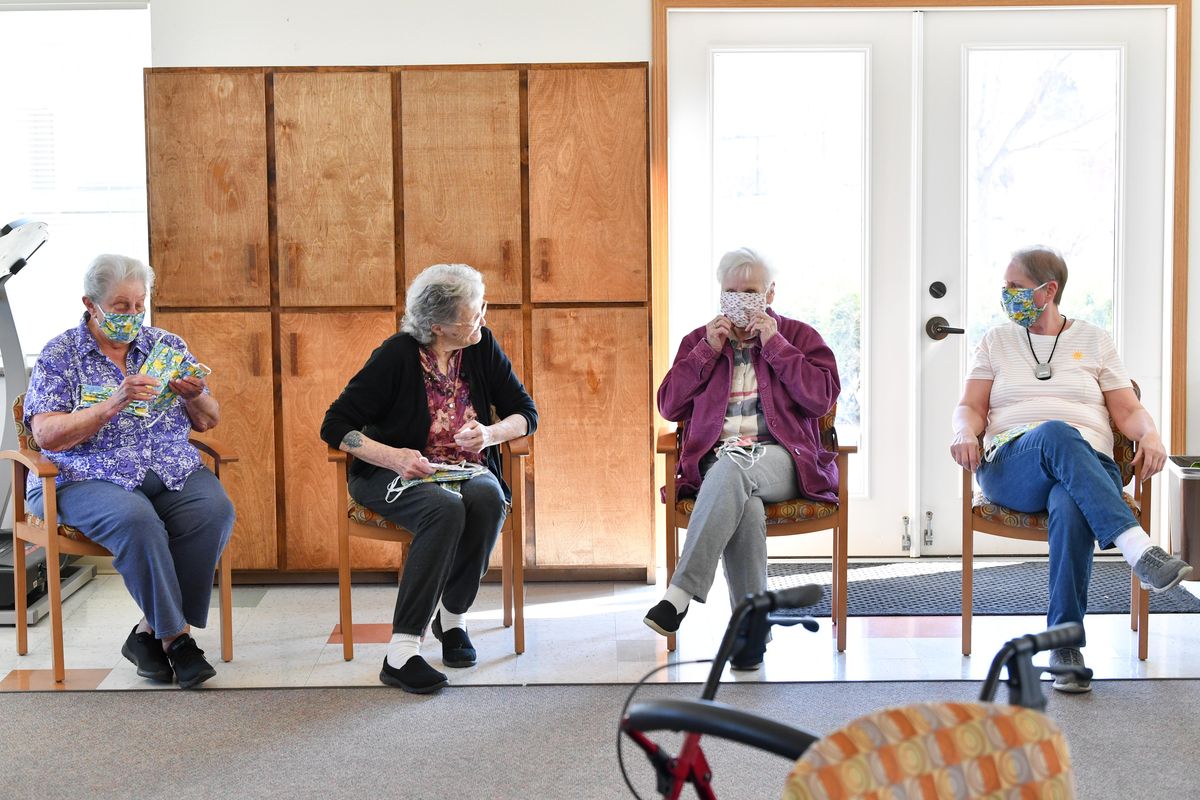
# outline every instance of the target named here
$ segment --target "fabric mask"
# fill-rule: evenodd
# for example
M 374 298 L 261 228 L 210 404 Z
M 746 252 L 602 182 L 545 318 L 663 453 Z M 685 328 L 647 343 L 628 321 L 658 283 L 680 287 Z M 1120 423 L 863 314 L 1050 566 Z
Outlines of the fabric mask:
M 1035 292 L 1045 287 L 1048 283 L 1044 283 L 1036 288 L 1013 288 L 1003 287 L 1001 302 L 1007 316 L 1015 323 L 1027 329 L 1034 325 L 1048 306 L 1048 302 L 1040 308 L 1034 305 L 1033 297 Z
M 732 292 L 722 291 L 720 298 L 720 305 L 721 313 L 725 316 L 738 328 L 745 328 L 749 326 L 757 313 L 766 311 L 766 294 L 754 292 Z
M 145 312 L 133 314 L 127 313 L 113 313 L 105 312 L 97 303 L 97 307 L 103 315 L 103 319 L 96 322 L 101 333 L 114 342 L 121 343 L 126 343 L 135 339 L 143 326 Z

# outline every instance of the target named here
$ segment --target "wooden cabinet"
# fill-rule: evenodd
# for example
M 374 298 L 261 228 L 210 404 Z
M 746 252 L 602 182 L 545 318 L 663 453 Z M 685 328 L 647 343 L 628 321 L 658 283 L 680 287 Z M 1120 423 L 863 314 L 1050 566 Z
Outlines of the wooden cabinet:
M 535 438 L 537 565 L 621 565 L 644 566 L 653 562 L 653 501 L 650 412 L 648 313 L 644 308 L 614 308 L 534 309 L 532 322 L 533 364 L 540 424 Z
M 149 73 L 145 80 L 148 188 L 151 261 L 159 275 L 155 303 L 170 306 L 266 306 L 270 301 L 270 278 L 268 260 L 268 196 L 264 75 L 260 73 Z
M 195 358 L 213 369 L 207 381 L 222 410 L 218 427 L 202 436 L 220 439 L 235 451 L 239 460 L 225 468 L 221 478 L 238 514 L 230 546 L 234 569 L 273 569 L 277 567 L 275 424 L 271 350 L 271 322 L 269 312 L 155 312 L 155 325 L 182 336 Z
M 358 72 L 352 73 L 286 73 L 274 75 L 274 123 L 280 301 L 283 306 L 392 306 L 396 303 L 391 78 L 387 73 Z
M 532 302 L 625 301 L 645 302 L 648 297 L 648 235 L 646 73 L 641 69 L 554 69 L 530 69 L 528 79 L 529 148 L 529 209 Z
M 281 357 L 283 456 L 287 566 L 288 570 L 336 569 L 337 546 L 335 509 L 343 509 L 344 488 L 335 485 L 335 468 L 327 459 L 327 447 L 318 433 L 328 407 L 381 342 L 396 331 L 393 312 L 283 312 L 279 321 Z M 399 545 L 363 539 L 352 542 L 352 565 L 357 568 L 395 568 L 399 563 Z
M 465 71 L 418 70 L 401 72 L 402 163 L 404 195 L 404 257 L 407 282 L 422 270 L 433 263 L 467 263 L 483 273 L 492 303 L 519 303 L 522 298 L 519 71 L 511 70 Z

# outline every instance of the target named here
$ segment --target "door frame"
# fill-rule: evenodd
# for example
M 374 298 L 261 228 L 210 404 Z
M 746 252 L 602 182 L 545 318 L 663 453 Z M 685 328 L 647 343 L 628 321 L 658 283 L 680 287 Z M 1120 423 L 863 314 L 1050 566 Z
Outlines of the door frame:
M 653 0 L 650 99 L 650 212 L 653 381 L 658 386 L 670 363 L 668 265 L 668 112 L 667 57 L 668 11 L 673 10 L 704 10 L 905 9 L 958 9 L 1106 7 L 1157 7 L 1174 11 L 1175 43 L 1174 104 L 1174 142 L 1172 224 L 1172 239 L 1169 250 L 1172 256 L 1171 299 L 1172 310 L 1169 449 L 1177 453 L 1186 449 L 1187 413 L 1187 376 L 1188 244 L 1191 33 L 1191 0 L 983 0 L 926 0 L 916 3 L 903 0 L 862 0 L 852 3 L 841 0 Z M 662 483 L 661 465 L 656 462 L 656 483 Z

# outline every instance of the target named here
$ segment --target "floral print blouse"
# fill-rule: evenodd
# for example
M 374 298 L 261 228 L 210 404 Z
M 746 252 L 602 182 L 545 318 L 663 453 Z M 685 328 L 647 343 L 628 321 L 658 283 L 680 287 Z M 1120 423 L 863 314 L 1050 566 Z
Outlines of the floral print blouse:
M 461 375 L 462 351 L 458 350 L 451 356 L 447 373 L 442 373 L 438 365 L 436 356 L 429 348 L 421 346 L 419 352 L 431 423 L 423 454 L 431 461 L 442 463 L 458 463 L 465 460 L 470 463 L 484 463 L 484 454 L 470 452 L 460 448 L 454 440 L 454 436 L 466 422 L 477 419 L 477 414 L 470 399 L 469 385 L 465 377 Z
M 180 490 L 189 475 L 203 465 L 196 449 L 188 441 L 192 426 L 182 401 L 172 403 L 162 415 L 145 418 L 122 412 L 102 427 L 92 438 L 66 451 L 42 451 L 59 469 L 55 485 L 84 480 L 106 480 L 132 491 L 142 484 L 148 470 L 153 470 L 170 490 Z M 48 341 L 34 367 L 24 403 L 24 423 L 30 431 L 33 416 L 47 412 L 69 413 L 86 406 L 84 386 L 115 389 L 125 378 L 120 369 L 100 349 L 87 324 L 86 315 L 78 326 Z M 126 359 L 125 374 L 137 374 L 157 341 L 186 352 L 183 339 L 160 328 L 143 327 L 131 344 Z M 27 484 L 27 492 L 40 483 L 31 472 Z

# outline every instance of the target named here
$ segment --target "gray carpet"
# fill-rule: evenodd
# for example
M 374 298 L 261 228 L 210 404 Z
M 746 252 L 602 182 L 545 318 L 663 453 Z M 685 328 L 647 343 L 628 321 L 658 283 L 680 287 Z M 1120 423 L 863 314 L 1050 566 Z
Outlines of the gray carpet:
M 583 800 L 627 798 L 615 760 L 615 726 L 628 686 L 451 687 L 437 696 L 419 698 L 388 688 L 0 694 L 0 795 L 17 798 L 331 798 L 567 798 Z M 1200 681 L 1182 680 L 1099 681 L 1090 696 L 1051 695 L 1049 711 L 1067 734 L 1076 764 L 1079 798 L 1197 797 L 1194 765 L 1200 756 L 1193 711 L 1200 699 Z M 723 686 L 717 698 L 819 733 L 831 731 L 856 716 L 881 707 L 929 699 L 974 699 L 979 685 L 970 681 L 915 683 L 735 684 Z M 721 798 L 779 798 L 790 764 L 777 757 L 713 740 L 706 745 Z M 696 698 L 699 687 L 670 685 L 645 688 L 644 697 Z M 652 783 L 640 753 L 626 750 L 644 797 L 651 797 Z
M 850 563 L 848 569 L 848 616 L 958 616 L 961 612 L 961 570 L 959 561 L 922 559 L 896 562 Z M 974 572 L 973 613 L 977 616 L 1002 615 L 1046 615 L 1048 603 L 1048 565 L 1046 561 L 1006 563 L 977 561 Z M 1130 570 L 1125 561 L 1104 561 L 1094 563 L 1088 594 L 1088 614 L 1128 614 L 1130 610 Z M 828 581 L 829 563 L 776 563 L 768 563 L 768 588 L 776 589 L 808 583 L 813 574 L 822 575 Z M 1150 612 L 1155 613 L 1200 613 L 1200 598 L 1178 585 L 1167 592 L 1151 594 Z M 830 617 L 830 598 L 827 590 L 821 604 L 797 613 Z

